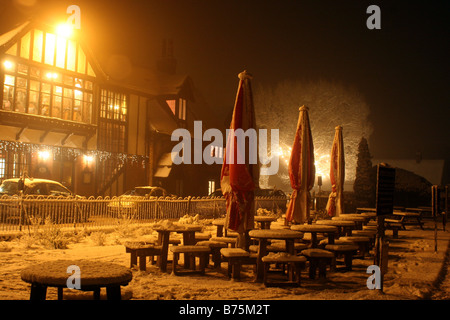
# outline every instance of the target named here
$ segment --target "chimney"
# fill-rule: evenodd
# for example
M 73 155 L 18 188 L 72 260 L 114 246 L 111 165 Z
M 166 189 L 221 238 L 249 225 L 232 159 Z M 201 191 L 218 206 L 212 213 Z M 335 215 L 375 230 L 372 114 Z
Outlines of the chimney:
M 416 163 L 420 163 L 422 160 L 422 154 L 419 150 L 417 153 L 416 151 Z
M 162 48 L 160 60 L 159 58 L 157 62 L 157 67 L 158 71 L 169 74 L 175 74 L 176 72 L 176 67 L 177 63 L 175 58 L 174 57 L 174 52 L 173 43 L 172 39 L 163 39 L 162 44 Z

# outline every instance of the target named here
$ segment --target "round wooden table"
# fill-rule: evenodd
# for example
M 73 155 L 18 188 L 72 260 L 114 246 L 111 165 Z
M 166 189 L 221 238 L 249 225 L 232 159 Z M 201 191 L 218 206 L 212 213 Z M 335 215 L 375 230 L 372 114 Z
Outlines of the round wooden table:
M 127 268 L 117 264 L 86 260 L 55 260 L 29 266 L 21 271 L 21 279 L 26 282 L 31 284 L 30 300 L 45 300 L 48 287 L 58 287 L 58 300 L 63 300 L 63 288 L 68 288 L 68 281 L 70 277 L 78 275 L 76 273 L 72 275 L 71 270 L 67 271 L 69 266 L 76 266 L 79 271 L 79 281 L 80 287 L 76 288 L 77 282 L 75 280 L 75 289 L 85 291 L 94 291 L 94 299 L 100 299 L 100 291 L 101 287 L 106 287 L 108 300 L 121 300 L 121 286 L 127 285 L 132 279 L 132 272 Z
M 338 228 L 335 226 L 316 224 L 305 224 L 301 225 L 293 225 L 291 226 L 291 230 L 298 231 L 306 233 L 311 233 L 311 247 L 314 248 L 318 248 L 317 233 L 327 233 L 328 239 L 328 243 L 330 244 L 334 244 L 334 239 L 338 232 Z
M 355 223 L 356 230 L 357 229 L 362 230 L 363 223 L 364 224 L 367 220 L 367 218 L 362 216 L 351 215 L 347 214 L 341 214 L 340 216 L 336 217 L 332 217 L 332 220 L 337 221 L 351 221 Z
M 271 223 L 277 220 L 277 217 L 271 216 L 255 216 L 254 219 L 254 221 L 260 224 L 260 228 L 263 229 L 270 229 L 270 227 Z
M 317 219 L 316 224 L 334 226 L 338 228 L 339 236 L 344 235 L 346 235 L 345 234 L 350 236 L 351 234 L 352 229 L 355 228 L 355 224 L 353 221 L 331 220 L 318 220 Z
M 300 239 L 303 237 L 303 233 L 296 231 L 284 229 L 258 229 L 249 231 L 249 237 L 258 240 L 259 244 L 257 258 L 257 268 L 256 281 L 261 282 L 264 278 L 264 265 L 262 261 L 262 258 L 267 255 L 267 248 L 268 240 L 270 239 L 285 240 L 286 244 L 286 251 L 290 254 L 294 254 L 294 243 L 295 239 Z
M 158 263 L 161 271 L 166 272 L 167 270 L 167 263 L 170 233 L 173 232 L 179 233 L 183 235 L 183 245 L 195 245 L 195 232 L 199 232 L 203 230 L 203 227 L 200 225 L 178 224 L 172 224 L 174 225 L 162 226 L 157 226 L 152 229 L 158 232 L 158 245 L 161 245 L 161 255 Z M 189 268 L 189 259 L 185 259 L 186 263 L 184 267 Z

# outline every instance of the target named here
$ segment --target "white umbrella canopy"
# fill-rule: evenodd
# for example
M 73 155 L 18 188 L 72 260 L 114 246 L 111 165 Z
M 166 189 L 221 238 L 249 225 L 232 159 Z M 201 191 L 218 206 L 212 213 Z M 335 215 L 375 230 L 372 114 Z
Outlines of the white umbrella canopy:
M 327 203 L 326 210 L 329 216 L 339 216 L 344 213 L 343 196 L 345 176 L 345 163 L 344 148 L 342 126 L 337 126 L 335 129 L 335 134 L 331 152 L 330 165 L 330 177 L 331 185 L 332 189 Z

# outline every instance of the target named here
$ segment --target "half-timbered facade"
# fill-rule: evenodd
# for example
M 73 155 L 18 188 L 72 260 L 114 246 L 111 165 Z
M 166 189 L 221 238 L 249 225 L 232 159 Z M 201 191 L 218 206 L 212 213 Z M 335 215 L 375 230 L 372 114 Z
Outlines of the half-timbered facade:
M 158 70 L 151 70 L 134 67 L 126 78 L 118 80 L 106 73 L 82 39 L 81 35 L 58 32 L 57 28 L 34 22 L 27 22 L 0 36 L 0 83 L 2 87 L 0 95 L 0 180 L 27 175 L 31 177 L 53 179 L 61 182 L 77 194 L 111 196 L 118 195 L 138 185 L 161 185 L 176 195 L 205 195 L 208 191 L 208 182 L 217 178 L 217 167 L 174 168 L 168 155 L 173 145 L 169 135 L 177 128 L 191 128 L 194 121 L 206 117 L 204 103 L 197 98 L 197 93 L 191 77 L 175 74 L 172 56 L 162 57 Z

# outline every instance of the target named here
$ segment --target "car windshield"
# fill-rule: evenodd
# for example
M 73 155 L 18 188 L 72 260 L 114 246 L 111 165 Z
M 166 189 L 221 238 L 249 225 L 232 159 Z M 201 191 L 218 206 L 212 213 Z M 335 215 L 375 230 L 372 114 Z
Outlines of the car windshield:
M 0 194 L 14 195 L 19 193 L 18 188 L 18 183 L 13 181 L 4 181 L 0 186 Z
M 67 189 L 64 187 L 57 184 L 50 183 L 47 185 L 49 194 L 53 196 L 70 196 L 71 194 L 71 192 Z

